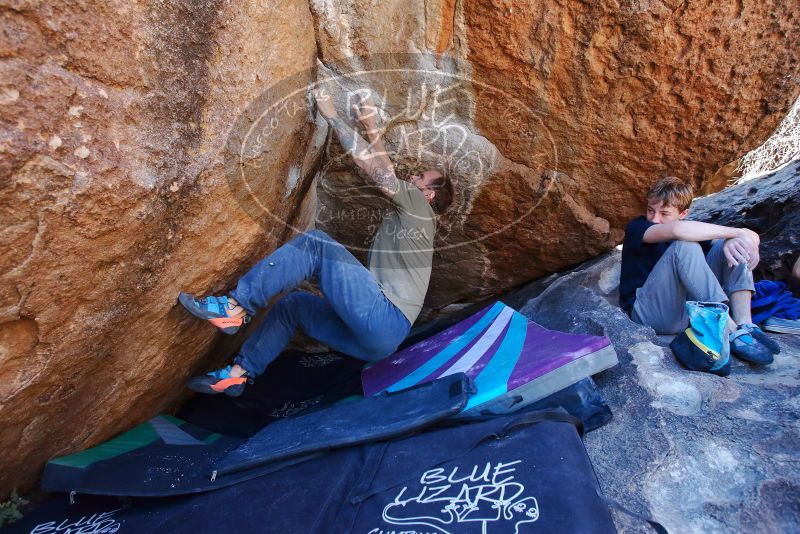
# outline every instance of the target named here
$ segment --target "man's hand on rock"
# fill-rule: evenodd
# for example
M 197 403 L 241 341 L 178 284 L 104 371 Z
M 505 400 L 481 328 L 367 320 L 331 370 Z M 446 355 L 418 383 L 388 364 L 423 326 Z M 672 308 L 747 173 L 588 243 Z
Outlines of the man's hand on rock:
M 352 105 L 352 109 L 355 116 L 367 131 L 369 131 L 377 129 L 377 122 L 378 110 L 372 100 L 371 96 L 367 96 L 358 103 Z
M 313 95 L 320 113 L 326 120 L 338 117 L 337 111 L 334 105 L 332 96 L 323 88 L 313 90 Z

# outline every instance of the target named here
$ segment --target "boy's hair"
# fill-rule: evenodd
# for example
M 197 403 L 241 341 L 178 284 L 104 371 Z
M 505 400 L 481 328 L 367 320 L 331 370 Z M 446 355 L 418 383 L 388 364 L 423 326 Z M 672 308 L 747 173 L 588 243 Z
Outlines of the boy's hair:
M 452 183 L 448 175 L 442 170 L 436 169 L 441 175 L 440 177 L 436 178 L 431 187 L 435 192 L 435 195 L 431 202 L 431 206 L 433 210 L 437 215 L 441 215 L 445 213 L 452 203 L 454 195 L 454 191 Z
M 691 184 L 675 176 L 669 176 L 659 180 L 652 186 L 647 195 L 647 202 L 660 201 L 662 205 L 675 207 L 681 212 L 689 208 L 693 199 L 693 189 Z

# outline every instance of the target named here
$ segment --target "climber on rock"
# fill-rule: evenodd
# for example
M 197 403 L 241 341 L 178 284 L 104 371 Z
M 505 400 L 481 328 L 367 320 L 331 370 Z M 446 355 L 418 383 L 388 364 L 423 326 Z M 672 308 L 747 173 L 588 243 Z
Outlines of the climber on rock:
M 188 388 L 203 393 L 224 393 L 234 397 L 241 394 L 249 378 L 260 375 L 286 346 L 298 328 L 311 337 L 335 350 L 366 361 L 374 361 L 392 354 L 407 335 L 422 307 L 430 279 L 436 218 L 447 210 L 454 198 L 450 179 L 441 171 L 429 170 L 403 181 L 397 178 L 392 162 L 386 152 L 377 123 L 377 110 L 368 97 L 352 108 L 367 133 L 368 143 L 338 115 L 332 97 L 323 90 L 314 92 L 317 108 L 355 163 L 391 202 L 392 208 L 385 216 L 369 250 L 368 267 L 364 267 L 345 247 L 323 232 L 316 230 L 299 235 L 260 261 L 238 281 L 236 288 L 226 295 L 197 298 L 185 293 L 179 294 L 179 301 L 193 315 L 207 320 L 227 334 L 233 334 L 277 294 L 295 289 L 301 282 L 315 278 L 324 297 L 301 291 L 293 291 L 276 302 L 264 321 L 242 346 L 231 366 L 190 380 Z
M 692 186 L 676 177 L 668 177 L 658 181 L 647 194 L 647 214 L 634 219 L 627 225 L 623 242 L 620 287 L 620 305 L 635 322 L 652 327 L 657 334 L 677 334 L 687 327 L 689 319 L 684 306 L 687 300 L 709 302 L 728 302 L 731 314 L 727 327 L 732 355 L 754 364 L 768 364 L 779 351 L 779 345 L 752 323 L 750 307 L 754 286 L 752 271 L 759 262 L 759 235 L 750 230 L 686 220 L 693 197 Z

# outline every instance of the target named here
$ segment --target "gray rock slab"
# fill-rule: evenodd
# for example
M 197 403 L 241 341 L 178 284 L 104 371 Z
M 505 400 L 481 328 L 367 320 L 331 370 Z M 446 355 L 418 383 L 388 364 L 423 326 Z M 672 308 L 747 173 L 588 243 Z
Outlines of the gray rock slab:
M 585 436 L 586 446 L 605 494 L 636 512 L 650 515 L 673 533 L 800 533 L 800 340 L 798 336 L 774 335 L 783 348 L 772 365 L 759 369 L 734 359 L 730 376 L 725 378 L 683 369 L 668 349 L 669 336 L 656 336 L 652 329 L 633 323 L 617 305 L 620 251 L 613 251 L 571 272 L 520 288 L 503 300 L 545 327 L 569 332 L 605 335 L 612 340 L 620 361 L 619 365 L 594 377 L 614 413 L 614 419 L 606 426 Z M 615 512 L 620 533 L 652 532 L 637 522 Z

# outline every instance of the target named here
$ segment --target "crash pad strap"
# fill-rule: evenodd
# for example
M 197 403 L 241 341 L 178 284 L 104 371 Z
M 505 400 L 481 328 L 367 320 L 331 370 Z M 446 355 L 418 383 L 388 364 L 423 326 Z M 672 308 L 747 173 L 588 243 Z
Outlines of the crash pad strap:
M 151 419 L 148 423 L 152 426 L 164 443 L 171 445 L 204 445 L 204 442 L 192 436 L 183 430 L 177 425 L 162 416 L 158 416 Z

